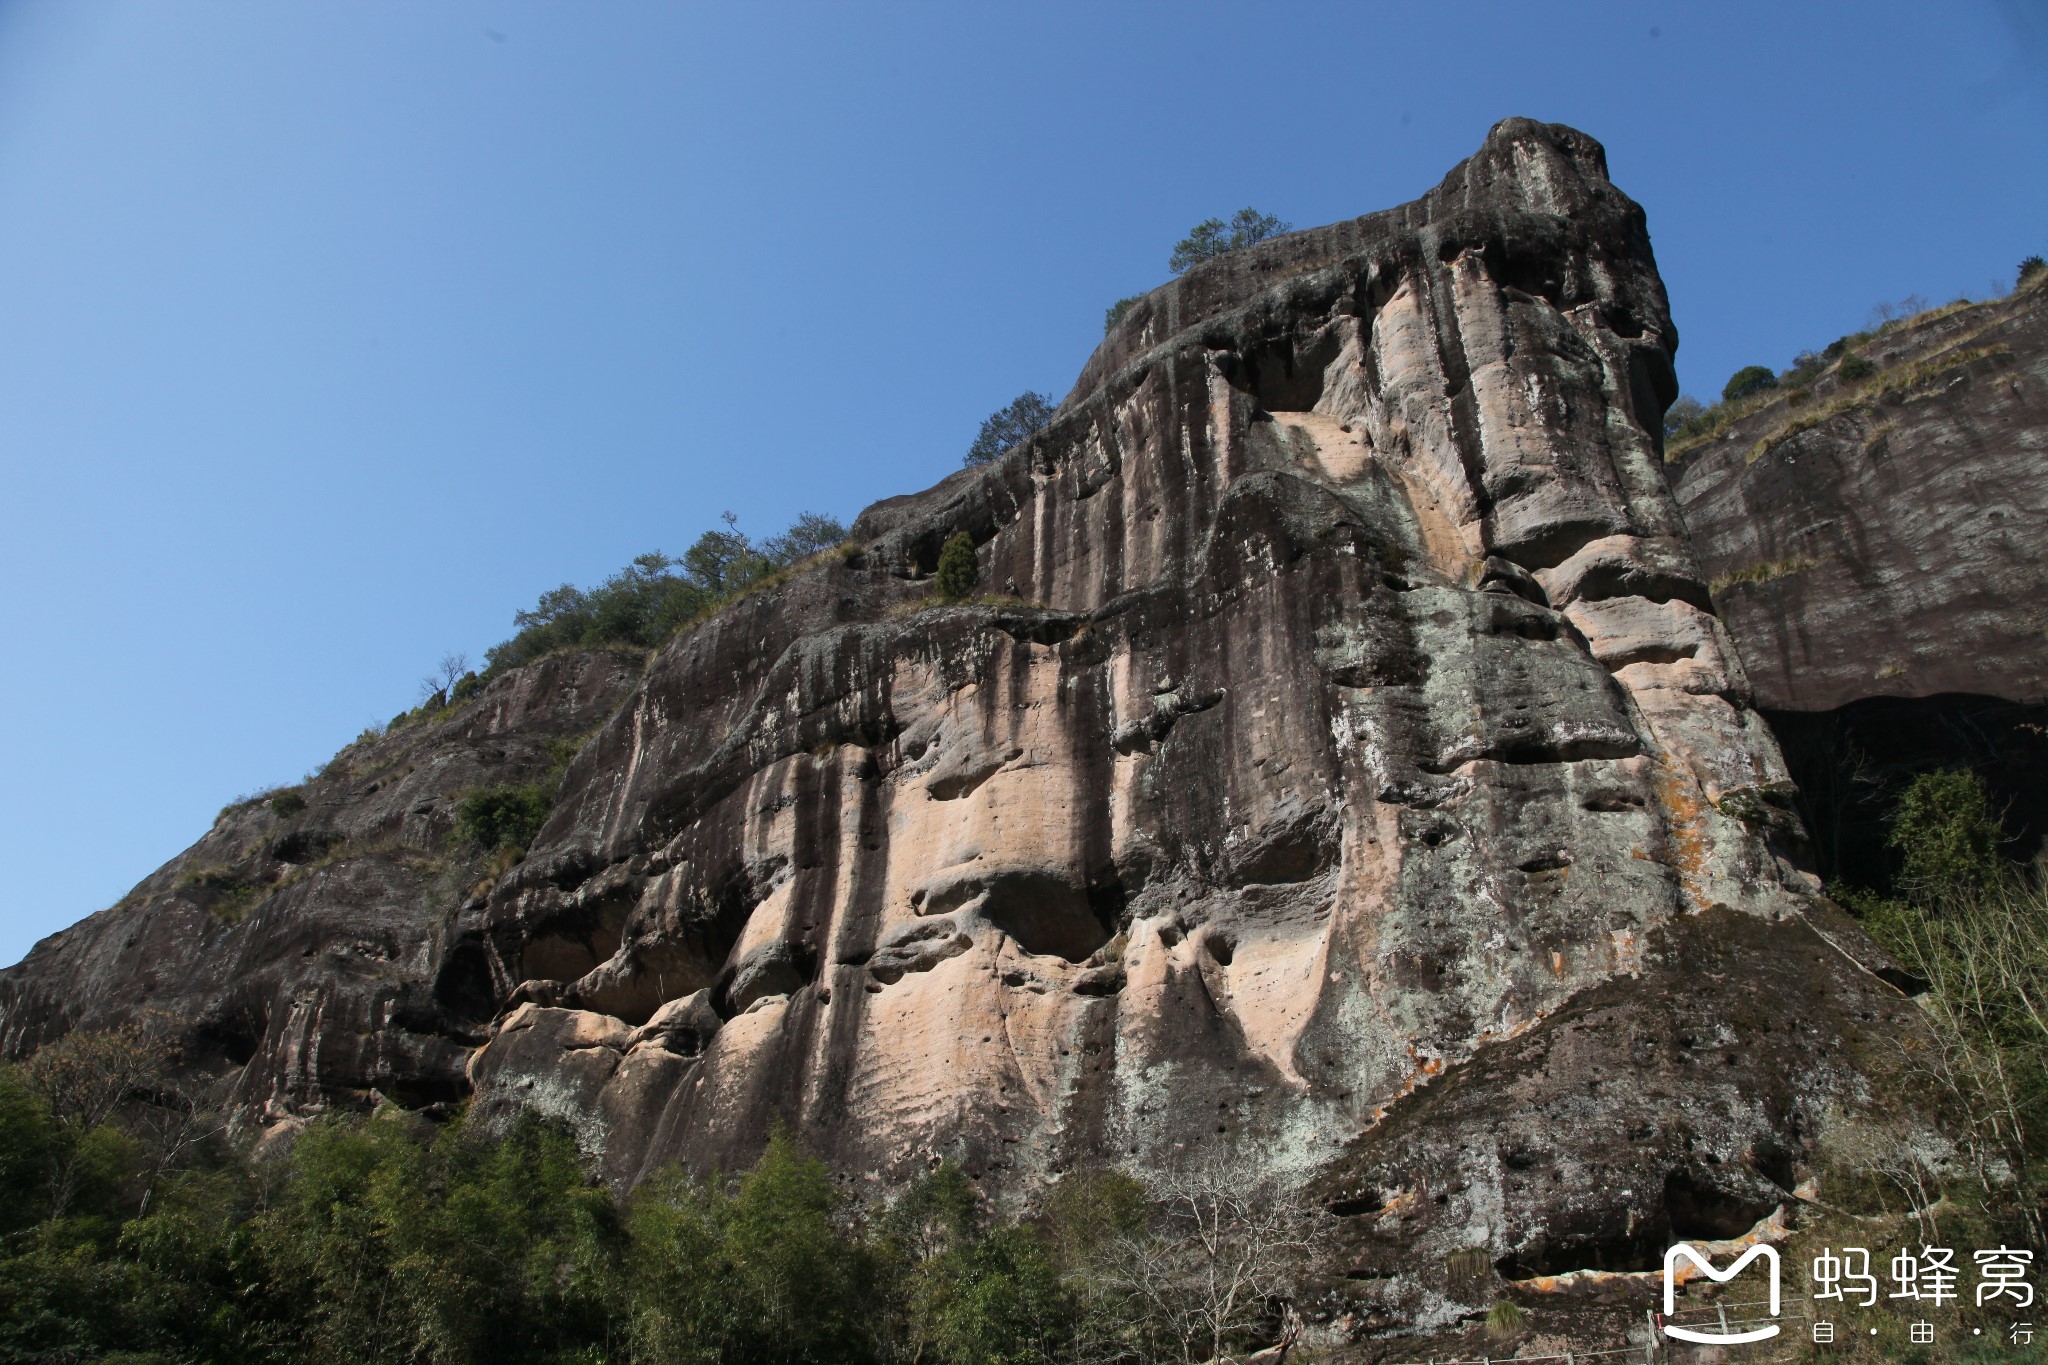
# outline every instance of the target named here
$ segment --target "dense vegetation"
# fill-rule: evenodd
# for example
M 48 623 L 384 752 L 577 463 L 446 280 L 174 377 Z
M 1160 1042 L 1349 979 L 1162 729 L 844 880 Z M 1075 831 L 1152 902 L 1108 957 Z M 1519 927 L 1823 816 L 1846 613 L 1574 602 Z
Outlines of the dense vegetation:
M 1144 295 L 1140 294 L 1121 298 L 1105 310 L 1104 327 L 1105 336 L 1112 331 L 1128 312 Z
M 2048 1154 L 2048 890 L 2040 865 L 2026 866 L 2007 856 L 2004 830 L 1979 778 L 1963 770 L 1922 773 L 1905 789 L 1891 817 L 1892 867 L 1865 870 L 1864 881 L 1889 883 L 1888 891 L 1847 882 L 1830 888 L 1910 975 L 1934 1044 L 1913 1056 L 1915 1067 L 1951 1116 L 1952 1151 L 1940 1154 L 1904 1141 L 1879 1140 L 1871 1147 L 1870 1168 L 1899 1189 L 1916 1218 L 1931 1219 L 1938 1207 L 1967 1216 L 1971 1207 L 1995 1217 L 2018 1213 L 2028 1244 L 2048 1248 L 2043 1212 L 2048 1186 L 2041 1163 Z
M 971 596 L 978 583 L 978 564 L 972 539 L 963 531 L 948 539 L 943 548 L 934 574 L 934 585 L 941 598 L 947 601 L 958 601 Z
M 810 557 L 845 543 L 846 527 L 830 517 L 806 512 L 785 532 L 758 545 L 741 531 L 733 514 L 726 513 L 723 528 L 706 532 L 678 559 L 656 551 L 639 556 L 596 588 L 582 590 L 567 583 L 542 595 L 534 609 L 516 613 L 517 635 L 487 651 L 489 674 L 520 666 L 557 649 L 595 647 L 609 644 L 654 647 L 666 642 L 678 629 Z
M 592 1181 L 570 1136 L 532 1119 L 489 1141 L 460 1115 L 438 1126 L 394 1108 L 313 1122 L 283 1151 L 237 1155 L 217 1119 L 172 1079 L 171 1059 L 141 1031 L 73 1035 L 0 1080 L 0 1361 L 411 1362 L 960 1362 L 1191 1360 L 1281 1330 L 1270 1307 L 1276 1252 L 1288 1245 L 1285 1205 L 1214 1182 L 1149 1193 L 1114 1171 L 1064 1180 L 1031 1221 L 995 1220 L 961 1170 L 943 1163 L 891 1203 L 861 1209 L 841 1194 L 825 1167 L 783 1136 L 739 1179 L 695 1179 L 671 1168 L 620 1201 Z

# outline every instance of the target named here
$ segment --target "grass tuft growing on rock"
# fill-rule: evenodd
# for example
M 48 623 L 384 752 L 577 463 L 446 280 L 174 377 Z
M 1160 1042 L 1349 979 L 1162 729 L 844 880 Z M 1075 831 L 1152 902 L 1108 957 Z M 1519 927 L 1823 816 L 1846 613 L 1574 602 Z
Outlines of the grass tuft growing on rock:
M 187 868 L 175 883 L 177 891 L 193 895 L 217 921 L 227 925 L 237 924 L 244 920 L 259 899 L 259 888 L 225 865 L 209 864 Z
M 1717 595 L 1739 584 L 1763 584 L 1816 567 L 1817 561 L 1801 556 L 1794 556 L 1781 560 L 1754 564 L 1715 579 L 1709 585 L 1710 593 Z

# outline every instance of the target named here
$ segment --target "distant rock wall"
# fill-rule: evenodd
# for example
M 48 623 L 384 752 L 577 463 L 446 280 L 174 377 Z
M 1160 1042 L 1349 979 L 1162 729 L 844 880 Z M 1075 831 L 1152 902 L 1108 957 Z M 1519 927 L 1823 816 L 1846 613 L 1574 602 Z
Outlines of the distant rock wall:
M 2039 281 L 2008 298 L 1943 310 L 1892 326 L 1856 349 L 1878 372 L 1854 386 L 1824 374 L 1797 400 L 1782 392 L 1672 467 L 1673 483 L 1714 596 L 1796 780 L 1818 872 L 1881 888 L 1890 874 L 1887 820 L 1901 792 L 1917 773 L 1943 768 L 1971 769 L 1986 783 L 2020 858 L 2037 855 L 2048 829 L 2048 478 L 2048 286 Z
M 454 1101 L 466 1094 L 465 1065 L 498 1001 L 449 993 L 463 977 L 453 921 L 480 868 L 448 846 L 459 797 L 476 788 L 533 781 L 555 762 L 550 746 L 579 741 L 617 706 L 638 679 L 638 658 L 598 653 L 560 656 L 518 671 L 445 715 L 349 746 L 317 776 L 294 790 L 304 804 L 282 817 L 263 799 L 230 806 L 199 842 L 147 878 L 116 905 L 40 942 L 21 963 L 0 972 L 0 1055 L 18 1057 L 72 1029 L 105 1027 L 144 1018 L 181 1033 L 192 1066 L 225 1072 L 233 1101 L 251 1115 L 278 1119 L 317 1111 L 331 1102 L 366 1103 L 377 1093 L 414 1106 Z
M 1760 706 L 1788 711 L 1825 712 L 1863 698 L 1969 693 L 2023 702 L 2048 702 L 2048 410 L 2048 289 L 2038 283 L 2014 296 L 1894 327 L 1861 349 L 1881 372 L 1847 392 L 1831 373 L 1812 385 L 1803 404 L 1782 396 L 1739 421 L 1675 471 L 1674 487 L 1721 618 L 1737 640 Z

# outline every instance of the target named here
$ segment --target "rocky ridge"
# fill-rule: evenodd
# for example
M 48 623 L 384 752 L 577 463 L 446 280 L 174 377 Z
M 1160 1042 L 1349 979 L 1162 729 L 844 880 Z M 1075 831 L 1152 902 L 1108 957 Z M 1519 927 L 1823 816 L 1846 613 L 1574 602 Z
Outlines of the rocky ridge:
M 353 765 L 328 818 L 433 856 L 480 743 L 537 772 L 539 741 L 603 722 L 566 769 L 553 813 L 524 859 L 489 884 L 436 897 L 396 852 L 337 860 L 222 928 L 181 882 L 196 859 L 280 857 L 264 811 L 234 815 L 120 906 L 44 943 L 0 978 L 0 1036 L 11 1050 L 146 1006 L 192 1019 L 243 1098 L 283 1123 L 329 1098 L 434 1077 L 414 1098 L 454 1096 L 457 1058 L 487 1123 L 530 1109 L 565 1119 L 619 1185 L 668 1160 L 733 1168 L 781 1121 L 838 1167 L 886 1186 L 948 1155 L 1005 1198 L 1103 1160 L 1145 1171 L 1210 1160 L 1316 1190 L 1339 1231 L 1319 1314 L 1350 1325 L 1450 1323 L 1471 1310 L 1442 1258 L 1475 1248 L 1515 1278 L 1635 1268 L 1671 1235 L 1725 1235 L 1784 1204 L 1837 1112 L 1879 1102 L 1909 1116 L 1883 1058 L 1858 1051 L 1858 1026 L 1905 1026 L 1884 962 L 1801 869 L 1790 783 L 1666 485 L 1659 437 L 1676 341 L 1641 210 L 1610 183 L 1599 144 L 1571 129 L 1511 119 L 1421 201 L 1219 257 L 1141 299 L 1103 342 L 1049 428 L 1000 460 L 865 512 L 850 552 L 730 607 L 634 669 L 603 656 L 558 657 L 496 682 L 478 708 L 374 756 L 415 765 L 402 798 Z M 987 600 L 936 605 L 927 579 L 955 531 L 974 539 Z M 342 961 L 371 904 L 383 935 L 373 969 Z
M 223 1073 L 231 1105 L 262 1120 L 281 1121 L 317 1112 L 333 1102 L 368 1104 L 379 1094 L 412 1106 L 447 1103 L 466 1094 L 465 1066 L 497 1001 L 461 995 L 455 915 L 488 865 L 448 849 L 459 797 L 474 789 L 541 778 L 627 695 L 639 675 L 638 657 L 595 651 L 550 658 L 497 681 L 477 697 L 426 720 L 353 743 L 303 785 L 232 804 L 200 841 L 145 879 L 116 905 L 40 942 L 23 962 L 0 973 L 0 1053 L 17 1058 L 70 1030 L 110 1027 L 143 1019 L 176 1029 L 192 1066 Z

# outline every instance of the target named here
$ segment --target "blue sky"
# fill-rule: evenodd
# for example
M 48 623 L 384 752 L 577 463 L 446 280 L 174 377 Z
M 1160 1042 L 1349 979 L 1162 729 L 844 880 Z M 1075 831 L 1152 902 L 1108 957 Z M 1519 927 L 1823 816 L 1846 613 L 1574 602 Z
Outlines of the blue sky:
M 1104 306 L 1162 281 L 1170 245 L 1196 221 L 1252 204 L 1304 227 L 1387 207 L 1425 191 L 1509 114 L 1570 122 L 1604 141 L 1616 183 L 1644 204 L 1681 333 L 1685 388 L 1708 397 L 1743 363 L 1776 364 L 1858 326 L 1882 300 L 1984 294 L 2048 242 L 2048 9 L 2037 0 L 1933 5 L 1184 3 L 844 4 L 154 3 L 0 0 L 0 640 L 0 774 L 0 964 L 121 893 L 200 834 L 229 798 L 305 774 L 368 723 L 412 704 L 418 678 L 451 649 L 479 656 L 546 587 L 595 581 L 645 549 L 679 550 L 729 508 L 761 535 L 810 508 L 840 516 L 945 475 L 987 414 L 1027 387 L 1063 394 L 1099 337 Z

